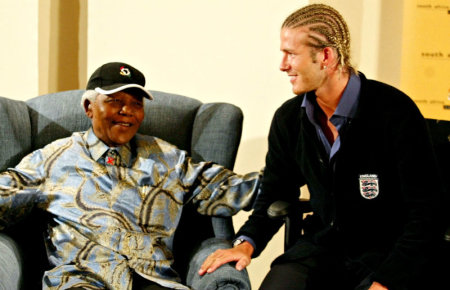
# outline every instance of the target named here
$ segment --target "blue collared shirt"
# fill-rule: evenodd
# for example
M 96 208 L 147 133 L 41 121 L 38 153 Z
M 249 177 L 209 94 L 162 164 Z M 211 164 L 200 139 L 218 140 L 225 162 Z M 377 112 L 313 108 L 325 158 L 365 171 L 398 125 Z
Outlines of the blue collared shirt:
M 356 110 L 358 104 L 361 85 L 361 81 L 359 76 L 355 74 L 351 74 L 350 78 L 336 109 L 329 121 L 335 126 L 340 134 L 340 131 L 349 120 L 355 116 Z M 335 142 L 331 145 L 324 133 L 321 127 L 316 120 L 315 115 L 315 111 L 318 107 L 314 92 L 306 93 L 301 106 L 305 108 L 309 121 L 313 124 L 320 139 L 326 151 L 329 155 L 329 159 L 331 160 L 333 156 L 337 153 L 340 147 L 341 143 L 340 135 L 336 138 Z

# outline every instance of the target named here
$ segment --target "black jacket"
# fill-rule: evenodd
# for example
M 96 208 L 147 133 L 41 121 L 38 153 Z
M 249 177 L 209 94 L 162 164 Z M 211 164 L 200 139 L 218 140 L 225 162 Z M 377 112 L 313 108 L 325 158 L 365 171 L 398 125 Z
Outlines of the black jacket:
M 351 257 L 367 257 L 368 263 L 375 273 L 374 279 L 387 286 L 399 284 L 406 280 L 418 264 L 422 262 L 435 236 L 435 213 L 441 186 L 434 154 L 425 121 L 413 101 L 399 90 L 385 84 L 367 79 L 360 73 L 361 81 L 360 98 L 356 115 L 340 132 L 341 144 L 340 150 L 334 157 L 335 172 L 313 126 L 309 121 L 302 106 L 303 95 L 288 100 L 275 113 L 269 133 L 269 145 L 261 192 L 253 213 L 237 235 L 247 235 L 255 241 L 256 246 L 255 257 L 259 254 L 282 224 L 268 218 L 266 214 L 267 207 L 276 199 L 291 201 L 298 198 L 300 186 L 307 184 L 311 195 L 311 203 L 314 213 L 314 231 L 306 237 L 313 245 L 328 248 L 333 247 Z M 280 259 L 293 259 L 312 254 L 315 248 L 298 245 L 285 252 Z M 376 196 L 370 199 L 363 197 L 371 194 Z

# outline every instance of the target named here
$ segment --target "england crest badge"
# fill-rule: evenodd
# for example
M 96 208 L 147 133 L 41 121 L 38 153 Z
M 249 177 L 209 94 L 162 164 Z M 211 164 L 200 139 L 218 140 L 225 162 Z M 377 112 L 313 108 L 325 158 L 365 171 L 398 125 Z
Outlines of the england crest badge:
M 377 197 L 379 193 L 379 182 L 378 175 L 376 174 L 364 174 L 359 176 L 360 194 L 366 199 L 373 199 Z

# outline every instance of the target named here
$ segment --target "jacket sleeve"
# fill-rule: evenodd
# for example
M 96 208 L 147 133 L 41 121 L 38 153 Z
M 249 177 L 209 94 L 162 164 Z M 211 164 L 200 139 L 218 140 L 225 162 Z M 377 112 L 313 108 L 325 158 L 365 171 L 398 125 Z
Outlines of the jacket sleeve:
M 268 207 L 276 200 L 284 200 L 289 202 L 299 198 L 300 188 L 305 183 L 295 164 L 294 148 L 299 134 L 288 130 L 296 131 L 297 126 L 292 126 L 290 119 L 290 114 L 286 114 L 281 107 L 275 114 L 271 125 L 268 140 L 268 152 L 266 156 L 266 164 L 262 181 L 261 192 L 256 200 L 254 210 L 248 220 L 238 232 L 237 236 L 243 235 L 249 237 L 254 241 L 256 248 L 254 253 L 254 257 L 258 256 L 263 250 L 274 235 L 282 225 L 282 221 L 270 219 L 267 214 Z
M 0 173 L 0 229 L 3 229 L 17 221 L 17 219 L 25 216 L 31 211 L 35 204 L 39 191 L 39 187 L 42 183 L 44 179 L 44 164 L 41 153 L 41 149 L 28 155 L 14 168 L 10 168 L 4 172 Z

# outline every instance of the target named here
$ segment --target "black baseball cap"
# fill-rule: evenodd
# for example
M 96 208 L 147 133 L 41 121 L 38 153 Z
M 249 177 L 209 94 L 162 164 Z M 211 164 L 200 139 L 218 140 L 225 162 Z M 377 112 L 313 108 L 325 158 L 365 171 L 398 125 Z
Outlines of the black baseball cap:
M 87 84 L 86 89 L 93 90 L 106 95 L 115 93 L 127 89 L 135 88 L 139 89 L 144 93 L 143 96 L 153 101 L 153 97 L 149 91 L 144 88 L 145 84 L 145 77 L 140 71 L 128 64 L 120 62 L 110 62 L 99 67 L 91 76 Z

